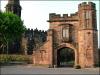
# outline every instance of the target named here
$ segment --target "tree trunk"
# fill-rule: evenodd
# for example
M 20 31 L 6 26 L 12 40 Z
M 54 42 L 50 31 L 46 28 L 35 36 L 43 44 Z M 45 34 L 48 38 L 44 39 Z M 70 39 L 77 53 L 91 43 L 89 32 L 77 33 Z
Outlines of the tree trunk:
M 9 42 L 7 40 L 7 55 L 9 52 Z
M 3 49 L 2 53 L 4 53 L 4 48 L 5 46 L 3 44 Z

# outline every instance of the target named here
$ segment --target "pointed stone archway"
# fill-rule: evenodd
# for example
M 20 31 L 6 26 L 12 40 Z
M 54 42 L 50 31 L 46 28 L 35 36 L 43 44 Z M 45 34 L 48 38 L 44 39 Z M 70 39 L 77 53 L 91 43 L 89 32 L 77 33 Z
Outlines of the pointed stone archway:
M 67 47 L 63 47 L 65 48 L 62 48 L 58 50 L 57 51 L 57 67 L 73 67 L 75 64 L 75 53 L 73 49 Z
M 78 58 L 78 50 L 71 44 L 67 43 L 63 43 L 59 46 L 58 47 L 58 48 L 54 50 L 54 60 L 53 58 L 54 62 L 53 60 L 55 66 L 58 67 L 59 67 L 58 63 L 59 65 L 59 61 L 58 58 L 60 57 L 59 54 L 60 50 L 64 48 L 66 48 L 71 49 L 74 53 L 74 62 L 73 66 L 77 65 L 78 63 L 79 65 Z M 71 65 L 71 67 L 72 67 L 72 66 Z

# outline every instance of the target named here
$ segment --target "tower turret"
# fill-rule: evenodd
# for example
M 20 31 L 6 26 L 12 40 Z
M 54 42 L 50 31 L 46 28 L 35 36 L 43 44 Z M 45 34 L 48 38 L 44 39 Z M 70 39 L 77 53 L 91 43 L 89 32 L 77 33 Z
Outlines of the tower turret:
M 96 14 L 95 3 L 89 2 L 88 3 L 84 2 L 80 4 L 78 8 L 79 10 L 79 15 L 80 25 L 80 29 L 97 29 L 96 20 Z
M 82 65 L 84 66 L 82 67 L 94 67 L 94 66 L 98 61 L 98 56 L 97 52 L 98 54 L 97 50 L 98 46 L 97 37 L 97 30 L 96 15 L 96 8 L 94 3 L 90 2 L 86 3 L 87 2 L 84 2 L 80 4 L 78 9 L 79 21 L 79 27 L 80 27 L 78 32 L 78 36 L 79 40 L 78 38 L 79 42 L 78 40 L 79 44 L 79 57 L 80 55 L 79 59 L 79 63 Z
M 6 12 L 11 12 L 19 16 L 20 18 L 21 16 L 21 8 L 19 0 L 8 0 L 8 4 L 6 6 Z

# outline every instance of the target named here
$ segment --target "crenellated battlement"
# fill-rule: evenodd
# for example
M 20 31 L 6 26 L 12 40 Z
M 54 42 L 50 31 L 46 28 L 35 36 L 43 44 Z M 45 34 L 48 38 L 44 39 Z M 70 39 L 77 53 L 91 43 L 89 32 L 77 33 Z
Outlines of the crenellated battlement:
M 60 20 L 70 20 L 68 19 L 72 20 L 71 19 L 73 20 L 74 18 L 75 20 L 78 14 L 78 12 L 75 13 L 73 13 L 69 15 L 67 14 L 59 15 L 61 14 L 51 13 L 49 15 L 49 21 L 50 21 L 57 20 L 55 21 Z
M 77 16 L 78 14 L 78 12 L 77 12 L 70 14 L 69 18 L 70 17 Z
M 95 9 L 95 3 L 91 2 L 83 2 L 77 6 L 79 7 L 77 8 L 82 9 L 82 8 L 85 9 L 87 8 L 88 10 L 88 8 L 93 9 Z
M 61 14 L 51 13 L 49 15 L 49 21 L 47 22 L 51 22 L 64 21 L 78 21 L 79 19 L 79 12 L 81 15 L 83 11 L 86 10 L 96 10 L 95 5 L 95 3 L 91 2 L 84 2 L 78 5 L 78 11 L 69 15 L 67 14 L 59 15 Z
M 79 4 L 79 6 L 83 6 L 87 5 L 91 6 L 95 6 L 95 3 L 91 2 L 83 2 Z
M 54 13 L 50 13 L 49 15 L 49 19 L 57 18 L 61 18 L 61 15 L 59 14 Z

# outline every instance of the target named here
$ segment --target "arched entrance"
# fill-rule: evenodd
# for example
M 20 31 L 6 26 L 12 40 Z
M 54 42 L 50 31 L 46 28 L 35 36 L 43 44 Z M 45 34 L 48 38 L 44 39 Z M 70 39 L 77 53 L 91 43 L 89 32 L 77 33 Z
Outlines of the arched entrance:
M 59 48 L 61 49 L 57 50 L 57 67 L 73 67 L 75 64 L 75 54 L 74 50 L 68 47 L 62 47 L 64 48 Z

